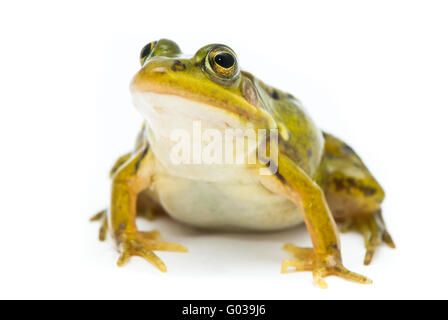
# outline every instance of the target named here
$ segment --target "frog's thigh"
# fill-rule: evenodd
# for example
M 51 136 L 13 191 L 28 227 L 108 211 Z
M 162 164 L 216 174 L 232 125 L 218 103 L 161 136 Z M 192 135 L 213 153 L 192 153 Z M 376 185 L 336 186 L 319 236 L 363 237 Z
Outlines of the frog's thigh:
M 384 198 L 384 193 L 382 189 L 368 173 L 368 172 L 355 168 L 348 170 L 333 171 L 327 178 L 324 188 L 326 198 L 334 217 L 336 221 L 343 222 L 358 217 L 371 215 L 381 209 L 381 204 Z
M 326 199 L 336 221 L 341 222 L 344 230 L 353 229 L 363 234 L 367 251 L 364 262 L 369 265 L 375 249 L 381 241 L 386 242 L 389 246 L 394 247 L 394 243 L 386 229 L 381 214 L 381 205 L 385 195 L 383 189 L 370 173 L 356 153 L 342 141 L 330 135 L 325 135 L 326 141 L 324 160 L 324 178 L 321 184 L 325 193 Z

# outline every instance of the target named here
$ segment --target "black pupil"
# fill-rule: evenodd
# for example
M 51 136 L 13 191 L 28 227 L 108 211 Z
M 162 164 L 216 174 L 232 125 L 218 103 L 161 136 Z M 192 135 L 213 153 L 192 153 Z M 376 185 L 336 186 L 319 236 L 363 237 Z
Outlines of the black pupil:
M 232 67 L 234 65 L 235 61 L 234 57 L 230 54 L 225 52 L 224 52 L 217 54 L 215 57 L 215 62 L 220 66 L 227 69 L 228 68 Z
M 148 44 L 142 49 L 140 57 L 142 59 L 146 57 L 150 54 L 151 48 L 151 43 Z

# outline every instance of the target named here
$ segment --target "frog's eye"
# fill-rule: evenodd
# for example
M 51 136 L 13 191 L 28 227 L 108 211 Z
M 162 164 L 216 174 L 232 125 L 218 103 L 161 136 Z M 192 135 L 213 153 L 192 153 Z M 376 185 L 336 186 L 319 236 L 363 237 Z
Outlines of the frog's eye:
M 140 62 L 142 66 L 148 58 L 152 56 L 154 49 L 157 43 L 157 41 L 154 41 L 150 43 L 143 47 L 140 53 Z
M 221 82 L 228 82 L 235 79 L 239 73 L 239 68 L 237 58 L 234 52 L 229 48 L 222 46 L 216 46 L 210 50 L 205 59 L 204 63 L 204 67 L 208 73 L 212 76 L 212 79 L 217 80 Z

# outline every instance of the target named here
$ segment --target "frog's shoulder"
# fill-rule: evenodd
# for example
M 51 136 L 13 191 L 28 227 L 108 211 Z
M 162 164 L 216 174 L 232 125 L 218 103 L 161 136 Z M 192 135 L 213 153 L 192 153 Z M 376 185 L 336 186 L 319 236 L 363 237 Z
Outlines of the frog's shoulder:
M 314 122 L 305 110 L 301 102 L 291 94 L 269 85 L 251 75 L 250 75 L 260 97 L 260 102 L 259 106 L 272 116 L 277 125 L 279 134 L 279 151 L 283 152 L 307 173 L 310 177 L 314 176 L 321 162 L 324 148 L 324 139 L 321 130 L 316 126 Z

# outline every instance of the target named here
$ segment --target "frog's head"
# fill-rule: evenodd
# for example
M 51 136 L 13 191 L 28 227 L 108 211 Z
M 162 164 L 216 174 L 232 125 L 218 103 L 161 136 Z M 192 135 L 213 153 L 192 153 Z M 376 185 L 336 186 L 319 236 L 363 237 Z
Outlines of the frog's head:
M 233 50 L 227 46 L 219 44 L 213 44 L 201 47 L 192 58 L 184 56 L 176 42 L 165 39 L 149 43 L 141 50 L 140 59 L 142 67 L 132 80 L 131 87 L 135 105 L 149 123 L 153 130 L 158 128 L 165 129 L 180 125 L 180 120 L 200 120 L 219 128 L 240 127 L 268 127 L 269 117 L 260 106 L 262 102 L 254 84 L 254 78 L 248 73 L 241 71 L 237 56 Z

